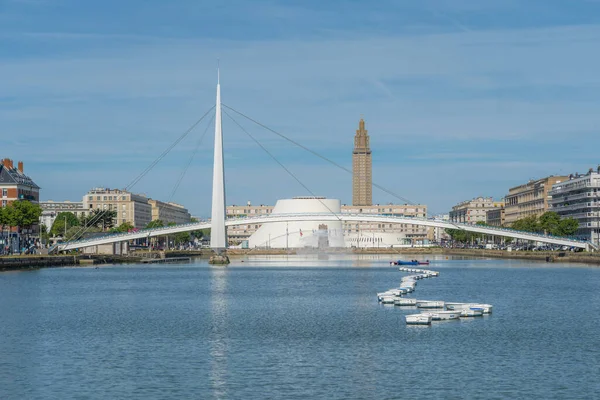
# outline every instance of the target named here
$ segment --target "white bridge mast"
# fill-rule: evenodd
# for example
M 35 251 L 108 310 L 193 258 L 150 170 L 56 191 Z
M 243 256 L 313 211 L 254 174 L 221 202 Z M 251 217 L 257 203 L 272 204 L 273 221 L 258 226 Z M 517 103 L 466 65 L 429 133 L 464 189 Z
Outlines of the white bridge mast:
M 213 172 L 212 205 L 211 228 L 211 248 L 218 253 L 227 248 L 227 243 L 225 223 L 225 196 L 224 173 L 223 150 L 223 142 L 221 122 L 220 77 L 218 68 L 217 92 L 216 97 L 215 124 L 214 157 Z

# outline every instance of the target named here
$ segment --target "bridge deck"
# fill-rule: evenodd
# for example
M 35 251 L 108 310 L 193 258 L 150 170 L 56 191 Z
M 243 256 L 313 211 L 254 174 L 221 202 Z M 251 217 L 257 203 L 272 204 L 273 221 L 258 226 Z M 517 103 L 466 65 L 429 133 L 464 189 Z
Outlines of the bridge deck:
M 257 217 L 226 219 L 226 226 L 253 224 L 260 224 L 276 222 L 311 221 L 327 222 L 340 220 L 345 221 L 409 224 L 450 229 L 460 229 L 472 232 L 540 242 L 582 248 L 588 248 L 592 245 L 588 242 L 570 238 L 553 236 L 520 231 L 504 228 L 455 223 L 432 219 L 427 219 L 403 217 L 393 217 L 374 214 L 345 214 L 314 213 L 310 214 L 294 214 L 268 215 Z M 134 232 L 114 234 L 58 244 L 53 247 L 50 251 L 59 251 L 77 249 L 86 247 L 138 239 L 169 235 L 182 232 L 186 232 L 210 228 L 212 223 L 204 221 L 165 227 L 141 230 Z

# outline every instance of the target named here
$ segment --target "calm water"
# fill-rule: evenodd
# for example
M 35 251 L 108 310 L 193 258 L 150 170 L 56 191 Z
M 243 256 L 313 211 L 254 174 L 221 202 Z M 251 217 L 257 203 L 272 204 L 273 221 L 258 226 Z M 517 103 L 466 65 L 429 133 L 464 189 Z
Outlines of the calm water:
M 103 266 L 99 268 L 60 268 L 23 272 L 0 273 L 0 399 L 79 399 L 266 398 L 305 399 L 487 398 L 536 399 L 600 398 L 600 268 L 508 260 L 438 260 L 428 268 L 440 271 L 440 277 L 419 281 L 414 297 L 433 300 L 486 302 L 494 305 L 494 314 L 483 318 L 435 323 L 429 327 L 405 326 L 404 315 L 415 311 L 377 304 L 375 293 L 396 286 L 404 274 L 387 264 L 390 258 L 331 257 L 325 260 L 314 257 L 273 258 L 261 257 L 237 261 L 227 268 L 209 266 L 204 262 L 176 265 Z

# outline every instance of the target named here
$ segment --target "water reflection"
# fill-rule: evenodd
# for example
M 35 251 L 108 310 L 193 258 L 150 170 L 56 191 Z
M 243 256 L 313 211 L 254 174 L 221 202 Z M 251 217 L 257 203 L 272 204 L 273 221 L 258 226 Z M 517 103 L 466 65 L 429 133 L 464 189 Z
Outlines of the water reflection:
M 228 357 L 227 334 L 228 328 L 227 324 L 228 318 L 227 287 L 228 272 L 227 267 L 211 267 L 211 284 L 210 288 L 211 318 L 211 324 L 209 338 L 210 370 L 209 374 L 210 384 L 214 398 L 227 398 L 227 385 Z

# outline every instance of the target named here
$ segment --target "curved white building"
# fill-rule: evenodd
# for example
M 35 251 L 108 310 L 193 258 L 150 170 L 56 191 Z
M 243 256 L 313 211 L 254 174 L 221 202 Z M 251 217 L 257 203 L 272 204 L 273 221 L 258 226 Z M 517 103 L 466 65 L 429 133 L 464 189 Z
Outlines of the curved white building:
M 249 248 L 261 247 L 276 248 L 329 247 L 345 247 L 342 221 L 299 221 L 297 222 L 276 222 L 263 224 L 249 239 L 248 244 Z M 296 198 L 278 200 L 272 211 L 271 215 L 295 213 L 333 213 L 341 216 L 341 204 L 340 200 L 321 197 L 294 197 Z

